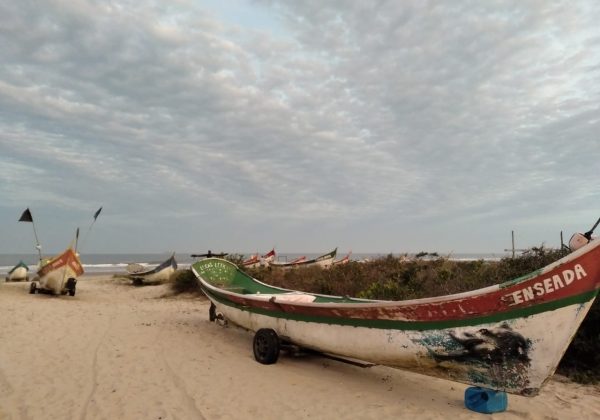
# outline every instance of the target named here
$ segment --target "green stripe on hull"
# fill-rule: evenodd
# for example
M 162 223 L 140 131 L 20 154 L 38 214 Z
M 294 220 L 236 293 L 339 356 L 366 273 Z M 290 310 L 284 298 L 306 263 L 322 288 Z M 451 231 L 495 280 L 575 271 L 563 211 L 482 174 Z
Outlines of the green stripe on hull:
M 279 311 L 273 311 L 239 305 L 219 295 L 203 289 L 207 295 L 224 305 L 252 313 L 284 319 L 322 324 L 343 325 L 381 329 L 416 331 L 437 330 L 460 327 L 494 323 L 510 319 L 523 318 L 543 312 L 555 310 L 570 305 L 587 303 L 596 297 L 599 290 L 595 290 L 560 300 L 538 304 L 530 307 L 484 316 L 444 321 L 416 321 L 382 320 L 315 316 Z

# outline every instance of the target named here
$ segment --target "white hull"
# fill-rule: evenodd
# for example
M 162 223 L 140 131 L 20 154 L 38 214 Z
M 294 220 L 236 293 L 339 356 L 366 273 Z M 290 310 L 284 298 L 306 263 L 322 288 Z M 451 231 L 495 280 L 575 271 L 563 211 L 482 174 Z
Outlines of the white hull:
M 7 280 L 10 281 L 20 281 L 27 280 L 28 278 L 28 270 L 24 267 L 17 267 L 13 272 L 8 275 Z
M 466 382 L 461 379 L 465 377 L 464 366 L 447 361 L 437 362 L 432 359 L 431 353 L 439 350 L 432 344 L 441 337 L 446 337 L 451 333 L 457 335 L 480 328 L 498 328 L 500 323 L 445 329 L 423 331 L 384 329 L 305 322 L 273 317 L 239 310 L 213 300 L 217 313 L 221 313 L 230 322 L 251 331 L 256 331 L 261 328 L 271 328 L 283 339 L 300 346 L 319 351 L 389 366 L 396 367 L 456 381 L 477 384 L 477 381 Z M 574 333 L 594 301 L 583 304 L 577 304 L 523 318 L 506 321 L 514 331 L 531 340 L 531 347 L 529 351 L 530 363 L 525 380 L 531 396 L 535 395 L 548 377 L 553 374 Z M 490 386 L 488 378 L 480 386 Z M 516 384 L 515 389 L 523 388 L 523 384 Z
M 75 277 L 75 273 L 67 267 L 63 267 L 59 269 L 52 271 L 38 279 L 39 287 L 48 291 L 55 295 L 65 294 L 64 288 L 67 281 L 69 277 Z
M 175 271 L 174 267 L 169 266 L 161 271 L 147 275 L 136 275 L 134 274 L 130 275 L 132 278 L 141 280 L 142 282 L 155 283 L 168 281 L 170 277 Z
M 324 259 L 317 261 L 304 262 L 296 263 L 290 264 L 292 263 L 282 263 L 272 262 L 269 264 L 271 267 L 285 269 L 293 269 L 298 268 L 313 267 L 317 266 L 325 269 L 331 267 L 333 264 L 335 257 Z

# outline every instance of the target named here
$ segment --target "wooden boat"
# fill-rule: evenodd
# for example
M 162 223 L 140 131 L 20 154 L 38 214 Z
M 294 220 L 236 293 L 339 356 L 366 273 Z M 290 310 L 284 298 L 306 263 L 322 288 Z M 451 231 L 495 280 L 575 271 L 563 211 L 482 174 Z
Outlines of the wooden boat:
M 340 265 L 347 264 L 350 260 L 350 258 L 351 252 L 347 254 L 347 255 L 340 259 L 333 262 L 332 265 Z
M 337 252 L 337 248 L 332 251 L 328 253 L 313 259 L 306 259 L 302 257 L 293 261 L 289 262 L 285 262 L 271 261 L 269 264 L 270 267 L 277 268 L 293 268 L 313 266 L 319 266 L 323 268 L 327 268 L 330 267 L 335 259 Z
M 597 295 L 600 287 L 600 240 L 591 240 L 582 247 L 544 268 L 510 281 L 481 289 L 458 294 L 405 301 L 381 301 L 321 295 L 273 287 L 250 277 L 231 263 L 220 259 L 208 259 L 194 263 L 192 269 L 203 291 L 211 301 L 210 319 L 222 319 L 255 332 L 253 345 L 256 361 L 267 364 L 276 362 L 282 342 L 320 352 L 409 370 L 432 376 L 521 395 L 534 397 L 552 374 Z
M 289 262 L 291 264 L 297 264 L 302 263 L 306 261 L 306 256 L 300 256 Z
M 58 295 L 63 295 L 68 294 L 74 297 L 76 290 L 77 277 L 83 274 L 84 270 L 78 255 L 73 248 L 69 247 L 61 254 L 51 259 L 45 260 L 41 262 L 35 278 L 30 285 L 30 294 L 43 293 Z
M 6 281 L 28 281 L 28 275 L 29 267 L 21 260 L 8 272 L 6 277 Z
M 264 255 L 260 256 L 258 253 L 250 256 L 249 258 L 243 261 L 242 266 L 245 268 L 257 268 L 263 266 L 268 266 L 270 262 L 274 260 L 276 254 L 274 249 L 273 249 Z
M 242 266 L 245 268 L 256 268 L 260 266 L 261 262 L 259 254 L 253 254 L 247 259 L 242 262 Z
M 127 265 L 126 269 L 128 273 L 127 277 L 131 279 L 135 284 L 148 283 L 158 283 L 166 281 L 170 278 L 171 274 L 174 273 L 177 268 L 177 263 L 175 259 L 175 254 L 173 253 L 169 259 L 158 265 L 152 268 L 136 263 Z
M 263 261 L 263 263 L 268 264 L 274 260 L 276 256 L 276 252 L 274 248 L 273 249 L 261 257 Z

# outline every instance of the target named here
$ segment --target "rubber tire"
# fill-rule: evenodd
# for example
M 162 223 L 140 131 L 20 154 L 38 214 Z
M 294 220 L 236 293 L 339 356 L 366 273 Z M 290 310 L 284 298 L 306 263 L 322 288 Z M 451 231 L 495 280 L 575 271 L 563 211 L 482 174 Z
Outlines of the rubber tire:
M 30 283 L 29 293 L 31 294 L 35 294 L 36 292 L 37 286 L 35 282 L 31 282 L 33 283 Z
M 214 322 L 217 318 L 216 311 L 216 306 L 211 301 L 211 305 L 209 309 L 209 318 L 210 322 Z
M 74 278 L 69 278 L 65 286 L 66 292 L 65 294 L 69 293 L 67 294 L 70 296 L 74 296 L 75 294 L 77 280 Z
M 280 340 L 276 332 L 273 329 L 263 328 L 256 331 L 253 341 L 253 348 L 255 360 L 262 364 L 268 365 L 276 363 L 278 359 L 281 345 Z

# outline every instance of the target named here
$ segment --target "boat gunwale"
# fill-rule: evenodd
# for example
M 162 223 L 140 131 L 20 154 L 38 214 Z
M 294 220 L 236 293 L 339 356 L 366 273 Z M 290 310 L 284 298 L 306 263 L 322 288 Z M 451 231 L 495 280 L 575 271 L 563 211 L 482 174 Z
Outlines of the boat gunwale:
M 335 249 L 329 252 L 319 256 L 312 259 L 302 261 L 298 262 L 281 262 L 273 261 L 269 262 L 269 265 L 278 268 L 283 268 L 296 267 L 308 265 L 316 265 L 319 263 L 326 262 L 330 260 L 334 260 L 337 254 L 337 246 Z
M 588 253 L 600 245 L 600 240 L 593 240 L 581 248 L 539 269 L 517 278 L 493 285 L 469 291 L 446 295 L 405 300 L 376 300 L 356 298 L 347 298 L 342 302 L 277 302 L 283 305 L 290 305 L 302 307 L 335 308 L 354 308 L 395 307 L 416 306 L 424 304 L 441 303 L 484 295 L 491 293 L 526 282 L 534 278 L 543 276 L 546 272 L 551 271 L 560 266 L 571 262 Z M 215 286 L 203 278 L 196 270 L 193 263 L 191 267 L 195 275 L 203 285 L 217 294 L 228 295 L 240 299 L 246 299 L 256 302 L 264 302 L 264 297 L 257 298 L 258 295 L 253 293 L 249 294 L 240 293 Z M 303 294 L 330 299 L 335 298 L 343 300 L 344 296 L 313 293 L 273 286 L 256 279 L 246 273 L 230 261 L 214 257 L 212 260 L 222 261 L 230 265 L 245 276 L 260 285 L 279 290 L 283 293 L 294 293 Z M 596 290 L 600 287 L 597 283 Z M 273 293 L 275 296 L 280 293 Z
M 176 269 L 177 268 L 177 264 L 175 260 L 175 253 L 171 257 L 153 268 L 146 271 L 135 273 L 129 273 L 126 275 L 133 277 L 140 277 L 152 275 L 172 266 Z

